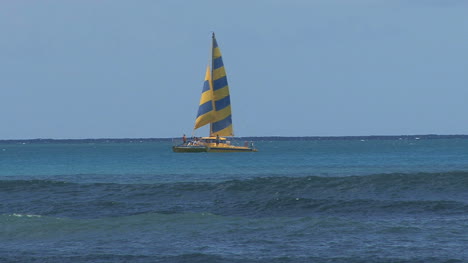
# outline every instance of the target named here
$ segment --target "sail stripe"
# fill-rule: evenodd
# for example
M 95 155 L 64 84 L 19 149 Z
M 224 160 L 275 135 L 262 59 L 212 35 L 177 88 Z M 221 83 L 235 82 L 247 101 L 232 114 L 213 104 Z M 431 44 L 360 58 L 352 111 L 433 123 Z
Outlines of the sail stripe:
M 219 58 L 215 58 L 213 61 L 213 70 L 219 69 L 220 68 L 224 66 L 223 64 L 222 57 L 217 57 Z
M 213 104 L 211 100 L 205 103 L 200 105 L 199 108 L 197 116 L 198 117 L 207 113 L 211 112 L 213 109 Z
M 196 121 L 194 129 L 197 129 L 206 125 L 212 123 L 212 122 L 214 118 L 212 114 L 211 113 L 213 112 L 211 112 L 204 115 L 200 116 L 196 118 Z
M 215 135 L 221 131 L 228 127 L 232 125 L 231 115 L 229 115 L 229 116 L 219 121 L 212 123 L 212 133 Z M 224 134 L 220 136 L 228 136 L 231 134 L 224 135 Z
M 217 119 L 221 120 L 224 119 L 230 115 L 231 115 L 231 107 L 230 105 L 221 110 L 216 112 L 217 115 Z
M 229 88 L 230 87 L 226 86 L 223 88 L 219 89 L 215 91 L 214 92 L 214 97 L 218 99 L 221 99 L 227 96 L 229 96 Z
M 232 124 L 230 125 L 224 129 L 219 131 L 215 134 L 213 132 L 213 136 L 215 136 L 217 134 L 220 136 L 234 136 L 232 126 Z
M 221 53 L 219 48 L 215 48 L 213 51 L 213 59 L 215 59 L 221 57 Z
M 227 77 L 225 75 L 224 77 L 214 80 L 213 81 L 213 90 L 215 90 L 215 91 L 224 87 L 228 85 L 227 81 Z
M 211 92 L 205 92 L 203 93 L 202 93 L 199 105 L 203 104 L 209 101 L 212 102 L 213 100 L 213 93 Z
M 215 107 L 216 111 L 219 111 L 227 107 L 228 106 L 230 106 L 230 96 L 227 96 L 219 100 L 215 101 Z
M 206 92 L 206 91 L 210 90 L 209 80 L 205 80 L 204 83 L 202 93 Z
M 226 73 L 224 67 L 220 67 L 222 68 L 219 68 L 215 70 L 213 70 L 213 79 L 216 80 L 226 76 Z

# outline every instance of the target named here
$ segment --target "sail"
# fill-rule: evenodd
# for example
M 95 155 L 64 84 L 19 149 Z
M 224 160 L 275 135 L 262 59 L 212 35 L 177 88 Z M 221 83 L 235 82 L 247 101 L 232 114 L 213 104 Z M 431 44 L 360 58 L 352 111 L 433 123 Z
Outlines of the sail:
M 211 79 L 211 75 L 210 66 L 207 66 L 206 74 L 202 92 L 200 100 L 199 107 L 194 130 L 215 121 L 214 101 L 212 84 Z
M 234 136 L 232 122 L 229 88 L 221 53 L 214 34 L 213 32 L 212 43 L 212 84 L 214 107 L 214 114 L 215 118 L 211 124 L 210 132 L 210 136 Z

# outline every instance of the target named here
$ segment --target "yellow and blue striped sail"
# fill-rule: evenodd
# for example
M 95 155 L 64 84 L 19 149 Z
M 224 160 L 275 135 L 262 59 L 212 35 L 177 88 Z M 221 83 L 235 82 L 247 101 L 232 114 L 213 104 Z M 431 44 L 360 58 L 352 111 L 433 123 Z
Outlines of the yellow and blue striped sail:
M 213 32 L 212 42 L 212 83 L 215 119 L 211 124 L 210 132 L 210 136 L 234 136 L 232 122 L 230 98 L 229 88 L 227 80 L 226 73 L 223 62 L 221 53 L 216 40 Z
M 211 74 L 210 68 L 211 67 L 207 66 L 206 74 L 202 92 L 200 100 L 198 112 L 197 117 L 195 123 L 195 129 L 199 128 L 215 121 L 215 111 L 213 105 L 214 105 L 213 88 L 212 89 Z

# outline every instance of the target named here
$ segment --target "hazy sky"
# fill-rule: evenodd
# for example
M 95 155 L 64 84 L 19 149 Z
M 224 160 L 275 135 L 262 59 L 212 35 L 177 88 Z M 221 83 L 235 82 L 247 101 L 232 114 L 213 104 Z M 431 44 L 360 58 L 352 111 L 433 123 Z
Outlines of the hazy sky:
M 468 0 L 332 0 L 156 1 L 81 0 L 77 1 L 2 1 L 0 12 L 0 139 L 59 138 L 128 138 L 173 137 L 192 132 L 210 49 L 211 31 L 216 32 L 230 83 L 234 130 L 237 136 L 319 136 L 427 134 L 468 134 Z M 206 130 L 200 130 L 197 135 L 206 135 Z

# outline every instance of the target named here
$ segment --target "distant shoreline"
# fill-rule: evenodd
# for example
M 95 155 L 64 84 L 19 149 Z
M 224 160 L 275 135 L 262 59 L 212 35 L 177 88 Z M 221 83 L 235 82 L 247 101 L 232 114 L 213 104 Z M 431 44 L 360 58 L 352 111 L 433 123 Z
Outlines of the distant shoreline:
M 235 137 L 236 140 L 266 141 L 286 141 L 291 140 L 295 141 L 332 140 L 384 140 L 407 139 L 413 140 L 424 139 L 468 139 L 468 135 L 441 135 L 429 134 L 427 135 L 380 135 L 358 136 L 259 136 L 239 137 Z M 81 143 L 104 142 L 151 142 L 172 141 L 174 138 L 100 138 L 78 139 L 43 139 L 40 138 L 36 139 L 14 139 L 4 140 L 0 139 L 0 143 L 58 143 Z M 177 136 L 175 139 L 179 139 Z

